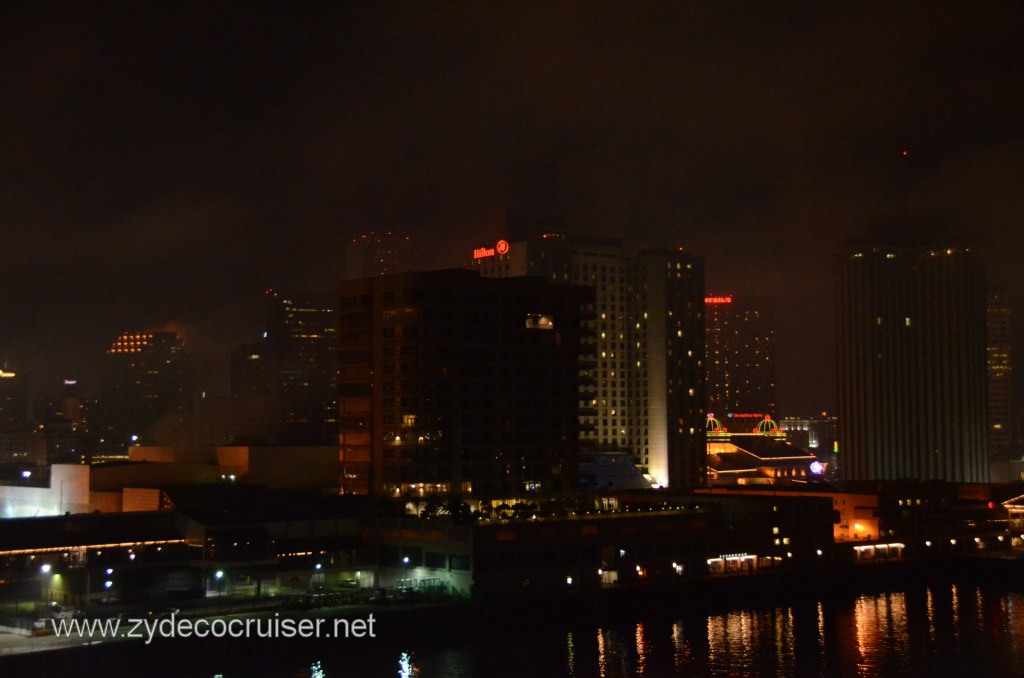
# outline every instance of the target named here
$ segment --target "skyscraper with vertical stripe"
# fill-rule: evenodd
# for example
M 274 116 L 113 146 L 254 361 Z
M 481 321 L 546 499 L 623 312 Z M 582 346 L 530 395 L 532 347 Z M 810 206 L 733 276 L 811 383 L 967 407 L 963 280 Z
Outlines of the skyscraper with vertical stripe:
M 977 253 L 967 244 L 932 224 L 907 222 L 887 223 L 884 230 L 848 247 L 840 256 L 837 300 L 840 454 L 846 480 L 914 479 L 959 482 L 987 482 L 989 474 L 986 450 L 986 301 L 984 267 Z

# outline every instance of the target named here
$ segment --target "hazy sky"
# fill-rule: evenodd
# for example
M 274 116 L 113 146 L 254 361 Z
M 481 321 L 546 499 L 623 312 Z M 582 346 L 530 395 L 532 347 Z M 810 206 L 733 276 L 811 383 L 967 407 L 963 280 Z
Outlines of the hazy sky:
M 683 246 L 708 258 L 708 291 L 770 298 L 776 309 L 781 415 L 833 407 L 833 255 L 841 243 L 883 216 L 902 210 L 939 216 L 988 243 L 991 277 L 1024 309 L 1024 285 L 1016 267 L 1022 244 L 1024 11 L 1018 2 L 811 2 L 272 3 L 254 2 L 3 3 L 0 22 L 0 351 L 49 391 L 65 376 L 95 382 L 101 352 L 121 331 L 168 326 L 182 329 L 206 387 L 225 391 L 228 350 L 262 330 L 262 289 L 274 287 L 331 294 L 342 273 L 343 243 L 360 232 L 383 228 L 410 234 L 420 269 L 453 265 L 476 246 L 505 235 L 494 216 L 502 211 L 561 217 L 573 231 L 629 236 L 639 245 Z

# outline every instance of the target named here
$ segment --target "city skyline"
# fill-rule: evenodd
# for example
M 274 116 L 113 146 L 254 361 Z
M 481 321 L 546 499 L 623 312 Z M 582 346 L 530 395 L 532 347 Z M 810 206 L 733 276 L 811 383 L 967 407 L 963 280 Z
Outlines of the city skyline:
M 364 5 L 294 11 L 223 4 L 183 8 L 5 7 L 3 78 L 10 96 L 2 114 L 8 172 L 3 174 L 0 354 L 28 375 L 38 396 L 70 377 L 96 387 L 102 350 L 123 331 L 178 330 L 201 369 L 199 389 L 226 394 L 230 349 L 256 336 L 261 319 L 257 292 L 269 287 L 328 293 L 343 276 L 343 245 L 367 231 L 406 233 L 412 240 L 417 269 L 453 267 L 480 243 L 506 238 L 503 213 L 562 218 L 568 231 L 632 239 L 638 247 L 680 247 L 706 258 L 708 289 L 773 298 L 777 306 L 778 396 L 786 415 L 834 409 L 833 253 L 888 213 L 934 213 L 988 246 L 989 270 L 1012 308 L 1021 308 L 1024 286 L 1012 277 L 1013 258 L 1022 245 L 1019 229 L 1021 164 L 1019 7 L 961 5 L 922 13 L 921 6 L 817 8 L 687 6 L 674 4 L 521 8 Z

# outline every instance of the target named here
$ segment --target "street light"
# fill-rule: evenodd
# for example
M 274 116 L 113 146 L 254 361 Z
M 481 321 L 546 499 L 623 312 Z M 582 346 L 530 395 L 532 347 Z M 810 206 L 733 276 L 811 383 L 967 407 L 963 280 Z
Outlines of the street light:
M 217 588 L 219 596 L 223 595 L 223 588 L 222 583 L 224 575 L 224 570 L 216 570 L 214 574 L 214 578 L 218 583 Z

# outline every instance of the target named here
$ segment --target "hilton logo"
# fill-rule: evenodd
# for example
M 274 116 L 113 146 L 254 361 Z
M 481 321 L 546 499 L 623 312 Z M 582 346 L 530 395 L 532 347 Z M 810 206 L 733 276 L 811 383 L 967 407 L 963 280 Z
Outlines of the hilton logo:
M 494 248 L 478 248 L 473 251 L 473 259 L 479 259 L 494 256 L 497 254 L 501 255 L 505 254 L 509 251 L 510 247 L 509 243 L 505 240 L 499 240 L 496 244 Z

